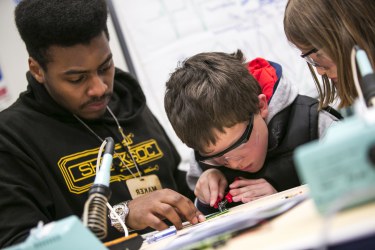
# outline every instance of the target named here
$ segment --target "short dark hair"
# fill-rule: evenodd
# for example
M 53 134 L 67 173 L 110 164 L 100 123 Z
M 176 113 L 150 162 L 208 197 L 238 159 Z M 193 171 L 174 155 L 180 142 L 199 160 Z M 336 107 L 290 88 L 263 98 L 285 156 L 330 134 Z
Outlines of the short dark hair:
M 99 35 L 104 31 L 109 40 L 109 36 L 106 22 L 108 13 L 105 0 L 22 0 L 15 9 L 15 21 L 21 37 L 25 43 L 29 56 L 35 59 L 40 64 L 42 68 L 46 70 L 46 66 L 50 59 L 48 56 L 48 48 L 53 45 L 67 47 L 79 44 L 87 44 L 95 37 Z
M 209 144 L 216 144 L 216 138 L 213 129 L 221 131 L 226 127 L 230 127 L 238 123 L 248 121 L 250 114 L 259 112 L 259 102 L 258 97 L 261 92 L 259 84 L 249 72 L 246 66 L 244 65 L 245 59 L 242 52 L 239 49 L 236 53 L 230 54 L 219 52 L 200 53 L 186 60 L 171 75 L 166 84 L 166 92 L 164 100 L 165 109 L 169 120 L 177 135 L 186 145 L 196 150 L 201 151 Z

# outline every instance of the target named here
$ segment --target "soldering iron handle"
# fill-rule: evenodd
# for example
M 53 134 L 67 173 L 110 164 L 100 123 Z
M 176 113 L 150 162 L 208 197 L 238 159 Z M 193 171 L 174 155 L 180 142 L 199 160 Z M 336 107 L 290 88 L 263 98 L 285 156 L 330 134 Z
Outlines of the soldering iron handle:
M 360 83 L 361 90 L 367 106 L 374 106 L 375 104 L 375 74 L 372 66 L 365 51 L 358 46 L 355 46 L 356 50 L 356 59 L 361 76 L 362 77 Z

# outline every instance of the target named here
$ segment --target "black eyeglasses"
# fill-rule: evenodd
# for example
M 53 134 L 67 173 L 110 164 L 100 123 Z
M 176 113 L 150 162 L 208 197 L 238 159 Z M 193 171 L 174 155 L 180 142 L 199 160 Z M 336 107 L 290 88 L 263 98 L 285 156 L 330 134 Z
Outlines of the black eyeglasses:
M 309 51 L 305 53 L 300 55 L 302 58 L 306 60 L 306 62 L 307 62 L 311 65 L 316 67 L 320 67 L 320 65 L 311 58 L 310 55 L 314 53 L 318 52 L 318 49 L 314 48 Z
M 214 160 L 218 158 L 219 158 L 238 147 L 248 141 L 252 132 L 253 128 L 254 119 L 254 115 L 252 113 L 250 116 L 249 123 L 241 137 L 233 144 L 226 149 L 216 154 L 209 156 L 203 156 L 198 153 L 196 156 L 198 161 L 206 164 L 211 165 L 218 166 L 219 164 Z

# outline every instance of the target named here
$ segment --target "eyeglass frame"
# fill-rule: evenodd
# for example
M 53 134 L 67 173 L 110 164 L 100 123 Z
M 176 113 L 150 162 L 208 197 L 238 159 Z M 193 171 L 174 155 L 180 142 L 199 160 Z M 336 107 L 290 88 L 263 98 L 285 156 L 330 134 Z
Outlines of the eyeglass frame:
M 219 158 L 223 156 L 229 152 L 235 149 L 241 145 L 248 142 L 252 133 L 253 129 L 254 121 L 254 114 L 250 114 L 249 123 L 246 127 L 244 132 L 238 140 L 230 146 L 224 150 L 220 152 L 210 156 L 202 156 L 198 151 L 196 155 L 197 161 L 198 161 L 204 164 L 213 165 L 204 162 L 208 160 L 212 160 L 216 158 Z M 220 164 L 216 165 L 220 167 Z
M 318 49 L 314 48 L 309 51 L 300 55 L 301 57 L 302 58 L 306 60 L 306 62 L 315 67 L 320 67 L 320 65 L 311 58 L 310 55 L 314 53 L 318 52 Z

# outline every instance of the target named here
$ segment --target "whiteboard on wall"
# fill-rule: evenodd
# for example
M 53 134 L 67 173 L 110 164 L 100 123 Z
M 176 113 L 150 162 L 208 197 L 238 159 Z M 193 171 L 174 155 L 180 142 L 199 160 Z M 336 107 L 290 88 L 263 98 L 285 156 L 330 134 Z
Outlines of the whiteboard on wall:
M 190 151 L 176 136 L 165 114 L 163 103 L 166 82 L 170 73 L 174 71 L 180 61 L 200 52 L 219 51 L 230 53 L 241 49 L 248 60 L 259 57 L 282 64 L 284 74 L 299 87 L 300 93 L 316 97 L 316 90 L 307 66 L 299 56 L 300 51 L 292 47 L 286 40 L 283 29 L 283 17 L 286 0 L 135 0 L 112 0 L 113 5 L 124 37 L 130 52 L 130 56 L 138 78 L 146 96 L 148 104 L 153 112 L 165 128 L 182 157 L 183 161 L 181 168 L 186 169 Z

